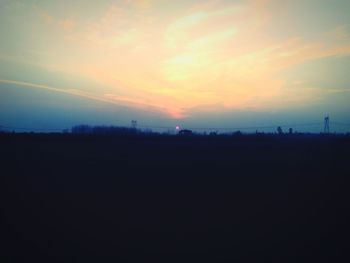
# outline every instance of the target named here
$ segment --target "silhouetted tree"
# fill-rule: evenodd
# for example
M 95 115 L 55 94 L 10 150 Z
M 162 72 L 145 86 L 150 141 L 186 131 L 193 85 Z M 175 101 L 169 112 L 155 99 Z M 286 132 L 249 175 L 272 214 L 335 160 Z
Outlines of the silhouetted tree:
M 75 126 L 71 129 L 72 133 L 79 134 L 92 134 L 113 135 L 134 135 L 138 133 L 138 130 L 134 128 L 119 127 L 113 126 L 97 126 L 81 125 L 77 125 L 79 126 Z
M 78 125 L 73 127 L 72 126 L 71 132 L 77 134 L 91 134 L 92 132 L 92 127 L 91 127 L 88 125 Z
M 232 134 L 234 136 L 241 136 L 242 134 L 242 132 L 241 131 L 237 131 Z
M 278 125 L 277 130 L 278 134 L 281 135 L 283 134 L 283 131 L 281 127 L 279 126 Z
M 191 130 L 183 129 L 184 130 L 180 130 L 178 134 L 181 135 L 188 135 L 186 136 L 190 135 L 193 135 L 193 132 Z

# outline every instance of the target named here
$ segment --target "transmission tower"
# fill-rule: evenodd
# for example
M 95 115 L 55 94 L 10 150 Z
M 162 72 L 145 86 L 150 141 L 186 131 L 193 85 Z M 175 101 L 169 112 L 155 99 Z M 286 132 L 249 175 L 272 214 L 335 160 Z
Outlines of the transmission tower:
M 136 129 L 137 127 L 137 121 L 136 120 L 132 120 L 131 123 L 131 128 Z
M 330 130 L 329 125 L 329 121 L 330 119 L 328 114 L 324 119 L 324 132 L 325 134 L 329 134 Z

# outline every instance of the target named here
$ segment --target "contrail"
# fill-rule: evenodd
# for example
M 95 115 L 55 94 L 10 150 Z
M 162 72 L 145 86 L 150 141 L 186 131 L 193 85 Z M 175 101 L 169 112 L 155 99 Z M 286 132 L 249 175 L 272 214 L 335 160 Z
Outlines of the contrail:
M 37 88 L 55 92 L 67 94 L 80 97 L 89 99 L 97 101 L 111 104 L 119 106 L 125 106 L 129 107 L 136 108 L 146 109 L 151 112 L 164 112 L 165 109 L 143 103 L 135 102 L 130 99 L 116 96 L 113 97 L 113 99 L 95 96 L 75 89 L 64 89 L 53 87 L 48 85 L 19 81 L 3 79 L 0 79 L 0 83 L 15 85 L 23 87 Z
M 99 101 L 116 104 L 116 103 L 107 99 L 100 98 L 77 90 L 69 89 L 64 89 L 56 88 L 51 86 L 40 84 L 31 83 L 27 82 L 17 81 L 12 80 L 0 79 L 0 83 L 22 86 L 23 87 L 30 87 L 48 90 L 50 91 L 68 94 L 71 95 L 82 97 L 94 100 Z

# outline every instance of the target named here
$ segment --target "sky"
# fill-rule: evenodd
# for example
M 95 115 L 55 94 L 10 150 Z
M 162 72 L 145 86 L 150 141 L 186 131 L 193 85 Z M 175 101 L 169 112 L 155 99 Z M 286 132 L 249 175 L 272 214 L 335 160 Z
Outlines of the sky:
M 129 126 L 131 120 L 137 120 L 140 127 L 180 127 L 207 130 L 241 127 L 294 126 L 300 130 L 317 132 L 323 130 L 323 117 L 329 113 L 331 121 L 331 131 L 350 131 L 350 92 L 350 15 L 350 0 L 297 0 L 291 1 L 269 0 L 98 0 L 55 1 L 51 0 L 0 0 L 0 127 L 24 127 L 30 129 L 61 129 L 84 123 L 94 125 L 116 125 Z

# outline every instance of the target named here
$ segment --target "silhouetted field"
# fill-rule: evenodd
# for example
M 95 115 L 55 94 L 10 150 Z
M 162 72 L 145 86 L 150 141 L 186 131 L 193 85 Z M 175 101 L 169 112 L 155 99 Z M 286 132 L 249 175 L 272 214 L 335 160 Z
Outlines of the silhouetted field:
M 140 136 L 125 136 L 18 134 L 0 134 L 1 168 L 1 233 L 0 262 L 24 262 L 43 259 L 47 262 L 87 261 L 100 262 L 140 262 L 160 260 L 164 262 L 247 262 L 253 260 L 257 262 L 312 262 L 320 259 L 335 263 L 348 253 L 347 236 L 345 232 L 349 207 L 350 139 L 345 136 L 218 136 L 214 137 Z

